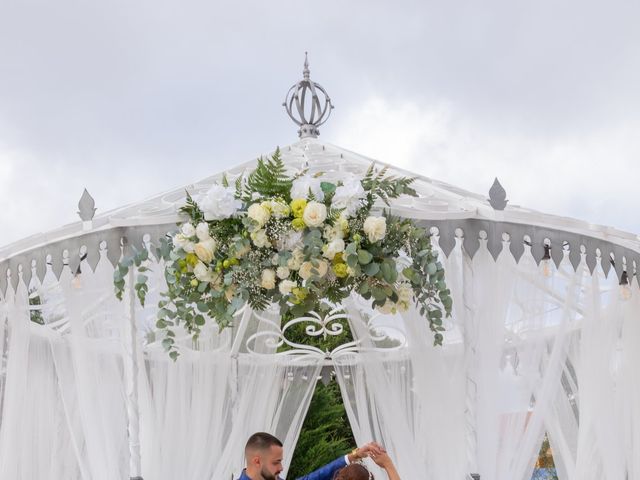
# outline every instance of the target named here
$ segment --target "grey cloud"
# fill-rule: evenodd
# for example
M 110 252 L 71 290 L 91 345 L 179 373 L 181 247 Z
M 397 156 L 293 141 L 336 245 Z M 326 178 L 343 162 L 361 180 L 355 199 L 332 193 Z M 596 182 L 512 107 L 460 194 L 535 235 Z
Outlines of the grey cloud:
M 334 116 L 322 131 L 327 142 L 339 137 L 339 118 L 376 96 L 398 104 L 409 102 L 426 109 L 447 101 L 467 124 L 510 136 L 517 135 L 540 144 L 597 135 L 601 128 L 638 122 L 640 70 L 639 40 L 640 3 L 618 0 L 607 3 L 571 0 L 566 2 L 443 2 L 329 1 L 316 4 L 293 2 L 167 2 L 79 2 L 57 1 L 4 2 L 0 8 L 0 144 L 29 154 L 34 169 L 18 181 L 36 183 L 45 180 L 79 194 L 85 185 L 113 185 L 135 175 L 141 180 L 124 183 L 135 191 L 117 196 L 105 188 L 103 198 L 109 204 L 132 200 L 203 176 L 295 139 L 295 128 L 287 119 L 280 104 L 289 86 L 300 78 L 304 50 L 310 51 L 312 77 L 326 86 L 336 105 Z M 25 200 L 22 212 L 38 212 Z M 461 159 L 459 169 L 468 168 Z

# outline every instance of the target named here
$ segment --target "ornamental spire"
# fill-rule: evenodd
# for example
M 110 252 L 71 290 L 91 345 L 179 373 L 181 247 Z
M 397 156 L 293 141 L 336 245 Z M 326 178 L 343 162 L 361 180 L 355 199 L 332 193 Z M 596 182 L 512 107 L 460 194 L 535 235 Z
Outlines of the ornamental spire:
M 298 134 L 300 138 L 310 137 L 315 138 L 320 134 L 318 127 L 326 122 L 330 115 L 332 109 L 334 108 L 328 95 L 325 89 L 319 84 L 310 80 L 310 74 L 307 51 L 305 57 L 303 72 L 303 79 L 292 86 L 289 90 L 283 104 L 289 116 L 299 127 Z

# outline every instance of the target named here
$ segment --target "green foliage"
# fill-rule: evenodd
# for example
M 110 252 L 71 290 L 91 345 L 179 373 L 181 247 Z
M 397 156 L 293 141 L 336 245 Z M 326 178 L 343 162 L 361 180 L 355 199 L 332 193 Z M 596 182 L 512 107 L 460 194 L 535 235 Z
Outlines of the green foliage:
M 147 281 L 149 280 L 145 273 L 150 269 L 145 265 L 149 258 L 149 253 L 145 246 L 139 250 L 131 246 L 131 253 L 122 258 L 114 270 L 114 280 L 115 294 L 118 299 L 122 301 L 126 282 L 126 278 L 131 268 L 134 268 L 134 283 L 133 287 L 139 300 L 141 305 L 144 306 L 148 289 Z
M 28 302 L 30 307 L 41 307 L 42 304 L 40 295 L 36 289 L 31 289 L 29 292 Z M 44 319 L 40 308 L 36 308 L 34 309 L 30 309 L 30 320 L 35 323 L 42 325 L 44 325 Z
M 288 202 L 291 200 L 290 195 L 292 180 L 287 174 L 285 165 L 282 160 L 279 148 L 278 147 L 270 159 L 259 158 L 256 168 L 248 177 L 243 195 L 243 201 L 250 201 L 253 192 L 259 192 L 265 197 L 272 197 L 281 198 Z
M 537 468 L 555 468 L 555 464 L 554 462 L 553 455 L 550 444 L 547 434 L 545 434 L 539 453 L 538 458 L 536 465 Z
M 346 415 L 338 384 L 334 381 L 327 386 L 318 382 L 299 437 L 288 472 L 287 478 L 299 478 L 347 453 L 356 446 Z
M 203 212 L 189 193 L 185 191 L 186 195 L 185 205 L 179 209 L 180 212 L 186 215 L 196 224 L 204 221 L 204 214 Z
M 159 305 L 157 327 L 164 332 L 162 343 L 173 357 L 177 356 L 174 328 L 182 323 L 196 341 L 207 319 L 213 319 L 222 329 L 231 324 L 234 315 L 247 304 L 257 312 L 266 309 L 269 304 L 277 304 L 283 317 L 304 316 L 313 311 L 324 314 L 355 291 L 383 313 L 406 311 L 413 303 L 428 321 L 436 344 L 443 343 L 443 317 L 451 313 L 451 298 L 444 279 L 444 270 L 431 246 L 430 235 L 411 220 L 384 214 L 384 218 L 372 209 L 378 199 L 387 202 L 402 195 L 416 195 L 412 178 L 388 176 L 386 167 L 378 171 L 373 164 L 360 181 L 362 189 L 346 186 L 339 180 L 335 183 L 308 178 L 301 181 L 310 188 L 306 198 L 291 199 L 291 190 L 298 177 L 288 176 L 279 148 L 270 158 L 258 160 L 255 170 L 236 179 L 236 205 L 228 205 L 226 218 L 207 221 L 203 210 L 187 191 L 185 204 L 180 210 L 188 219 L 179 235 L 162 240 L 155 257 L 164 260 L 164 275 L 167 285 Z M 133 250 L 119 263 L 114 274 L 115 295 L 122 300 L 127 275 L 133 268 L 134 290 L 143 305 L 148 291 L 146 270 L 147 250 Z M 332 202 L 340 187 L 352 191 L 350 200 L 345 200 L 342 191 L 340 202 Z M 315 198 L 313 192 L 322 189 L 323 198 Z M 229 180 L 224 175 L 222 185 L 229 188 Z M 211 195 L 219 195 L 221 190 L 216 187 Z
M 380 198 L 385 204 L 389 205 L 389 200 L 400 197 L 402 195 L 418 196 L 416 192 L 410 185 L 415 182 L 415 178 L 411 177 L 402 177 L 386 176 L 388 169 L 385 165 L 380 171 L 375 171 L 375 164 L 371 164 L 362 182 L 363 188 L 368 192 L 367 197 L 367 206 L 370 210 L 376 199 Z

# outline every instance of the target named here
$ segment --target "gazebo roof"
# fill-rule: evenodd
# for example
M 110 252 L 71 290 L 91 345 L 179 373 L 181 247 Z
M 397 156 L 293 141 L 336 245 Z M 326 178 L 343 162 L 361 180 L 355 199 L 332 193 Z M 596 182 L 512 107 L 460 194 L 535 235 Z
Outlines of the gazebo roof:
M 494 184 L 493 195 L 485 196 L 469 192 L 443 182 L 409 172 L 311 137 L 306 137 L 281 149 L 283 161 L 293 172 L 306 168 L 312 173 L 323 171 L 327 178 L 338 179 L 345 172 L 363 174 L 373 161 L 380 167 L 387 166 L 391 175 L 416 176 L 415 188 L 420 196 L 397 199 L 392 206 L 392 211 L 397 214 L 421 220 L 440 229 L 442 247 L 448 255 L 458 228 L 464 230 L 465 246 L 473 256 L 478 232 L 494 230 L 497 223 L 504 226 L 494 240 L 489 235 L 489 247 L 496 256 L 501 248 L 501 233 L 508 233 L 513 238 L 527 236 L 537 249 L 539 261 L 545 251 L 541 242 L 545 239 L 560 245 L 573 241 L 592 249 L 599 248 L 604 256 L 606 248 L 617 257 L 624 256 L 629 266 L 632 258 L 640 258 L 640 241 L 636 235 L 570 218 L 546 214 L 512 204 L 498 205 L 501 201 L 499 184 Z M 34 235 L 0 249 L 0 287 L 7 270 L 22 263 L 23 273 L 32 260 L 46 260 L 47 255 L 60 256 L 65 249 L 69 252 L 69 265 L 74 265 L 74 252 L 84 246 L 89 250 L 104 242 L 108 242 L 109 258 L 114 264 L 120 257 L 119 245 L 121 237 L 129 238 L 129 243 L 140 243 L 145 233 L 160 236 L 173 228 L 179 219 L 178 210 L 184 203 L 186 190 L 195 198 L 207 191 L 211 185 L 222 180 L 224 173 L 231 180 L 253 168 L 258 160 L 252 160 L 188 185 L 177 188 L 138 202 L 97 215 L 89 222 L 80 221 L 48 232 Z M 553 257 L 557 264 L 561 259 L 562 248 L 556 248 Z M 521 253 L 517 245 L 512 251 L 518 260 Z M 577 255 L 572 261 L 574 265 L 580 259 Z M 115 242 L 119 248 L 112 248 Z

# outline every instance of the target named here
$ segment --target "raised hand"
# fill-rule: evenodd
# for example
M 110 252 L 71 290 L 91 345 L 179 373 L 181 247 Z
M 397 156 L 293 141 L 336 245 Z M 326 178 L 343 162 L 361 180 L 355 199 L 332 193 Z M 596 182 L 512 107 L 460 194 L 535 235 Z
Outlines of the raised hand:
M 353 461 L 372 456 L 373 455 L 385 453 L 385 449 L 379 444 L 375 442 L 369 442 L 363 446 L 355 449 L 349 457 L 350 461 Z
M 375 463 L 382 468 L 386 469 L 388 467 L 393 465 L 393 463 L 391 459 L 387 453 L 385 452 L 381 452 L 383 453 L 374 453 L 370 455 L 370 456 Z
M 390 457 L 386 452 L 384 452 L 377 454 L 373 453 L 370 456 L 375 463 L 379 466 L 384 469 L 388 476 L 389 480 L 400 480 L 399 475 Z

